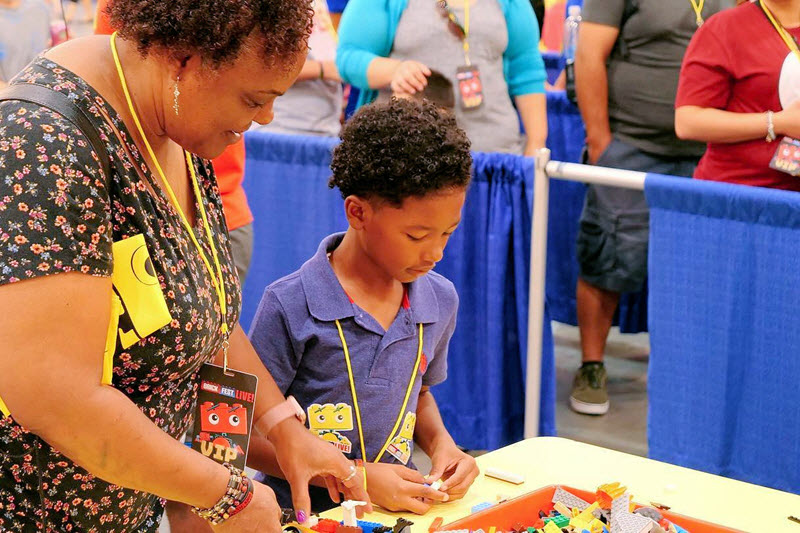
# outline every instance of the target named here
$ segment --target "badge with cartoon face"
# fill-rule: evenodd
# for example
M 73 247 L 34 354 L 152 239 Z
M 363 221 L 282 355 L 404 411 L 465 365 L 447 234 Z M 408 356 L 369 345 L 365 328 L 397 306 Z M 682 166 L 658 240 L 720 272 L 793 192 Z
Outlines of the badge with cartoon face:
M 411 457 L 416 419 L 416 414 L 412 412 L 407 412 L 402 425 L 400 432 L 391 442 L 387 449 L 388 452 L 404 465 L 407 465 Z
M 226 374 L 222 367 L 206 363 L 202 366 L 199 373 L 199 386 L 197 404 L 195 411 L 194 437 L 191 448 L 220 463 L 228 463 L 240 469 L 245 467 L 251 431 L 257 384 L 257 376 L 229 370 Z
M 352 451 L 352 443 L 348 438 L 341 434 L 341 432 L 353 430 L 353 418 L 352 409 L 350 405 L 343 403 L 334 404 L 328 403 L 323 405 L 319 404 L 311 404 L 307 409 L 307 416 L 310 430 L 325 441 L 329 442 L 335 446 L 346 455 Z

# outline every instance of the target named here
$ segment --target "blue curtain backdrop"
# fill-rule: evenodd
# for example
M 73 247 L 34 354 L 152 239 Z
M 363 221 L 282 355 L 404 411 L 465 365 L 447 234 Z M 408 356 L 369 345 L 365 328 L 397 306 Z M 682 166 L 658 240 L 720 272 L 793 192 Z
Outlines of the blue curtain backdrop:
M 652 458 L 797 493 L 800 489 L 800 407 L 797 394 L 800 377 L 800 328 L 796 328 L 800 293 L 800 196 L 796 193 L 718 183 L 647 176 L 646 192 L 651 211 L 650 280 L 649 449 Z
M 446 423 L 459 445 L 475 449 L 494 449 L 523 438 L 525 362 L 526 358 L 529 256 L 533 163 L 531 159 L 499 154 L 475 154 L 474 181 L 468 194 L 461 227 L 456 231 L 437 270 L 453 281 L 460 295 L 459 323 L 451 345 L 448 380 L 434 390 Z M 265 287 L 271 282 L 299 268 L 315 251 L 323 236 L 347 228 L 339 192 L 327 189 L 330 155 L 335 139 L 251 133 L 246 135 L 247 153 L 245 187 L 255 218 L 255 247 L 252 266 L 244 289 L 242 324 L 247 330 Z M 546 317 L 542 358 L 541 435 L 555 435 L 555 380 L 550 322 Z

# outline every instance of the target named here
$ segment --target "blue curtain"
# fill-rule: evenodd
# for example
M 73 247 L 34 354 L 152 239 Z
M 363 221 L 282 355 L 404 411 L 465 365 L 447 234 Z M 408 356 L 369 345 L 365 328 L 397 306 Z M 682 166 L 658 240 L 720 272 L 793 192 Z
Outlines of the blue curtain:
M 444 259 L 437 270 L 453 281 L 460 295 L 459 324 L 451 344 L 448 380 L 434 390 L 448 428 L 460 445 L 474 449 L 494 449 L 522 438 L 527 327 L 528 277 L 533 161 L 516 156 L 475 153 L 474 182 L 467 196 L 462 225 L 452 237 Z M 327 188 L 331 150 L 337 141 L 330 138 L 287 136 L 265 133 L 248 133 L 245 187 L 255 218 L 254 227 L 256 243 L 251 269 L 243 291 L 242 325 L 247 330 L 266 285 L 300 267 L 315 251 L 323 236 L 347 228 L 340 195 Z M 555 381 L 550 323 L 546 318 L 543 353 L 540 434 L 555 435 Z
M 547 273 L 547 298 L 552 318 L 557 321 L 573 325 L 577 324 L 575 290 L 578 277 L 578 266 L 575 246 L 580 215 L 583 207 L 586 187 L 582 183 L 553 179 L 550 183 Z M 551 151 L 551 159 L 566 162 L 580 162 L 585 133 L 579 110 L 566 97 L 565 92 L 547 93 L 548 125 L 548 147 Z M 640 293 L 622 294 L 618 314 L 615 323 L 619 325 L 622 332 L 633 333 L 647 330 L 647 291 L 646 286 Z M 550 60 L 554 62 L 557 55 L 553 54 Z
M 800 403 L 797 392 L 800 381 L 800 329 L 796 327 L 800 294 L 800 197 L 796 193 L 718 183 L 647 176 L 646 193 L 651 208 L 650 267 L 650 322 L 651 354 L 649 369 L 649 450 L 652 458 L 797 493 L 800 489 Z

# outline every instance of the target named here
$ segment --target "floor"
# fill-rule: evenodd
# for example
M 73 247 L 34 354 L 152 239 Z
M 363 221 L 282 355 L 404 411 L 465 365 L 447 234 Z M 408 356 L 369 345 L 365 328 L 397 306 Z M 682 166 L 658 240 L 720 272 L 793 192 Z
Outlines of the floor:
M 623 335 L 615 327 L 610 335 L 606 351 L 606 365 L 609 377 L 608 384 L 611 405 L 608 414 L 598 417 L 578 414 L 569 409 L 568 400 L 574 374 L 581 362 L 578 328 L 554 322 L 553 327 L 556 357 L 557 403 L 556 409 L 557 429 L 559 436 L 641 456 L 647 456 L 647 366 L 649 354 L 649 334 Z

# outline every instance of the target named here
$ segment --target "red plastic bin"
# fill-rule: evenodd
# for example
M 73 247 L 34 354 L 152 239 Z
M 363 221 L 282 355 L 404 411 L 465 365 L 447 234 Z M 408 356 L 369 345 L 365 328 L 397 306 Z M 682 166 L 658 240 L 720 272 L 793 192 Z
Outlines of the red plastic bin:
M 500 504 L 495 505 L 452 523 L 442 526 L 441 530 L 453 530 L 464 529 L 473 530 L 482 529 L 487 532 L 490 527 L 496 527 L 497 531 L 510 531 L 516 524 L 532 525 L 538 516 L 540 510 L 548 513 L 553 510 L 552 498 L 557 486 L 550 485 Z M 692 533 L 745 533 L 739 530 L 712 524 L 708 522 L 688 517 L 668 511 L 661 511 L 664 517 Z M 561 488 L 589 502 L 596 501 L 595 493 L 577 489 L 561 484 Z M 643 505 L 635 504 L 637 508 Z

